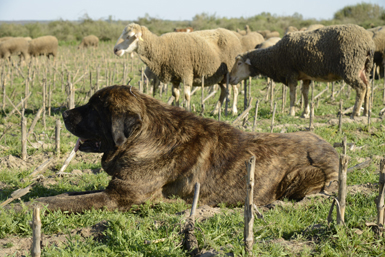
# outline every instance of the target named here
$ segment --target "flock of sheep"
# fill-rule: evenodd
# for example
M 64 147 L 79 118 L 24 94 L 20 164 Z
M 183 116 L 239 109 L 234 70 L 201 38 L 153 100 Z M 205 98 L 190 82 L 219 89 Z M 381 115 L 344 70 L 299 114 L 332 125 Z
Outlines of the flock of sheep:
M 383 74 L 385 51 L 385 26 L 373 28 L 366 30 L 360 26 L 351 24 L 343 25 L 325 26 L 317 24 L 299 30 L 292 26 L 287 28 L 284 36 L 280 39 L 278 31 L 262 31 L 254 32 L 246 25 L 244 31 L 232 31 L 221 28 L 209 30 L 193 31 L 193 28 L 181 29 L 158 36 L 151 32 L 144 26 L 132 23 L 125 27 L 114 48 L 114 53 L 121 57 L 124 53 L 136 52 L 147 67 L 145 73 L 148 78 L 152 78 L 155 82 L 172 83 L 173 88 L 172 93 L 177 103 L 179 99 L 179 84 L 184 82 L 184 96 L 190 111 L 190 95 L 192 86 L 210 86 L 218 84 L 221 90 L 220 97 L 214 110 L 214 114 L 218 113 L 226 96 L 227 73 L 234 92 L 232 113 L 237 115 L 237 104 L 238 84 L 241 80 L 258 75 L 266 76 L 289 87 L 290 91 L 290 115 L 295 116 L 295 92 L 298 80 L 303 80 L 302 93 L 305 101 L 302 117 L 308 118 L 310 113 L 308 101 L 309 85 L 311 81 L 329 82 L 343 80 L 356 91 L 356 100 L 352 116 L 358 116 L 363 102 L 364 106 L 363 115 L 368 115 L 370 91 L 369 82 L 369 74 L 373 66 L 373 61 L 380 69 Z M 44 36 L 35 39 L 19 37 L 14 38 L 10 37 L 0 38 L 0 58 L 10 59 L 11 55 L 19 55 L 21 61 L 31 57 L 42 55 L 56 57 L 59 41 L 53 36 Z M 99 40 L 94 34 L 83 38 L 78 48 L 89 47 L 98 47 Z
M 18 55 L 20 58 L 20 62 L 27 60 L 30 57 L 35 57 L 44 55 L 50 58 L 50 56 L 56 57 L 58 48 L 58 41 L 56 37 L 52 36 L 44 36 L 33 39 L 29 37 L 6 37 L 0 38 L 0 58 L 6 59 L 10 60 L 12 55 Z M 91 47 L 98 47 L 99 39 L 93 35 L 88 36 L 84 37 L 78 48 Z
M 147 65 L 147 73 L 153 73 L 152 75 L 164 83 L 172 83 L 174 96 L 178 101 L 179 95 L 179 84 L 183 81 L 188 109 L 190 109 L 190 96 L 191 86 L 201 86 L 202 82 L 207 86 L 219 84 L 221 91 L 218 103 L 214 111 L 217 113 L 226 95 L 226 76 L 230 71 L 230 82 L 233 86 L 250 76 L 263 75 L 282 83 L 290 88 L 290 115 L 295 116 L 294 95 L 298 80 L 303 80 L 302 93 L 306 102 L 302 117 L 309 117 L 308 92 L 310 81 L 316 81 L 329 82 L 343 80 L 353 88 L 357 94 L 352 116 L 358 116 L 363 102 L 365 103 L 363 115 L 368 115 L 370 91 L 369 82 L 369 74 L 373 66 L 374 56 L 380 60 L 378 65 L 383 66 L 385 51 L 385 28 L 381 27 L 367 30 L 357 25 L 350 24 L 344 25 L 324 26 L 319 24 L 310 26 L 306 29 L 300 30 L 290 26 L 282 40 L 277 33 L 268 31 L 252 32 L 247 25 L 244 31 L 230 31 L 222 28 L 184 33 L 173 32 L 158 36 L 154 34 L 145 27 L 132 23 L 124 29 L 114 48 L 114 53 L 119 56 L 128 53 L 136 52 L 141 60 Z M 233 113 L 237 112 L 235 100 L 233 106 Z

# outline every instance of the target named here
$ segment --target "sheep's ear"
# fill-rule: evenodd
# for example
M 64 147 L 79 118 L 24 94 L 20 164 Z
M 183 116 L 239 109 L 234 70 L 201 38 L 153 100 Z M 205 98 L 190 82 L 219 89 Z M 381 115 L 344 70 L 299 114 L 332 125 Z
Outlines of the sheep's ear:
M 251 65 L 251 62 L 249 58 L 247 59 L 246 59 L 245 63 L 249 65 Z
M 113 140 L 116 146 L 120 146 L 124 144 L 127 140 L 128 137 L 137 129 L 141 127 L 142 123 L 142 122 L 141 118 L 139 114 L 134 114 L 136 115 L 129 115 L 125 117 L 113 117 L 111 121 L 112 129 L 112 134 Z

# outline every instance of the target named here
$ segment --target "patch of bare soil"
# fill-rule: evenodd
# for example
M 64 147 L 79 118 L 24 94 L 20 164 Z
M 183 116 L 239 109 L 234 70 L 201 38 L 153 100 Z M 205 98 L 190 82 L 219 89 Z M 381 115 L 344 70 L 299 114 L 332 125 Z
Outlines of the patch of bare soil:
M 223 209 L 222 209 L 218 207 L 211 207 L 207 205 L 203 205 L 196 209 L 195 217 L 195 221 L 198 222 L 202 222 L 212 217 L 216 214 L 219 214 L 223 212 Z M 189 209 L 186 210 L 182 212 L 176 214 L 178 215 L 182 215 L 187 218 L 188 216 L 189 218 L 191 210 Z
M 268 245 L 274 244 L 278 244 L 282 246 L 286 249 L 290 251 L 292 255 L 297 255 L 301 253 L 302 253 L 305 248 L 312 250 L 314 248 L 315 242 L 311 241 L 288 240 L 286 240 L 282 238 L 277 238 L 279 239 L 275 239 L 266 241 L 257 242 L 255 243 L 266 244 L 270 244 Z
M 91 227 L 84 228 L 72 230 L 69 234 L 63 234 L 63 233 L 52 235 L 42 235 L 42 248 L 52 246 L 60 247 L 67 242 L 68 236 L 81 235 L 83 239 L 91 237 L 95 240 L 100 240 L 103 236 L 103 232 L 107 227 L 107 221 L 103 221 L 98 223 Z M 8 238 L 0 239 L 0 256 L 5 256 L 9 255 L 11 256 L 20 257 L 25 256 L 30 253 L 30 249 L 32 244 L 32 237 L 27 238 L 14 237 Z

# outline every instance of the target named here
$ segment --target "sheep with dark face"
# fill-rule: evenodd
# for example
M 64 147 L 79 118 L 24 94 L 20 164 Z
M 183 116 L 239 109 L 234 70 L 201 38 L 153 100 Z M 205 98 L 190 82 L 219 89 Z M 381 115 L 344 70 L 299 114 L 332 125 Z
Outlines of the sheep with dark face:
M 364 111 L 363 115 L 368 115 L 370 90 L 368 86 L 368 74 L 373 64 L 373 54 L 375 49 L 375 45 L 369 32 L 359 26 L 350 24 L 351 25 L 338 25 L 321 28 L 313 31 L 303 32 L 293 32 L 286 35 L 277 43 L 269 48 L 251 51 L 238 56 L 230 75 L 230 84 L 236 84 L 247 77 L 261 74 L 270 77 L 275 81 L 283 83 L 290 88 L 290 115 L 295 116 L 294 98 L 296 86 L 298 80 L 303 80 L 303 86 L 302 91 L 305 101 L 302 117 L 309 117 L 308 91 L 311 80 L 329 82 L 343 79 L 344 81 L 355 89 L 357 93 L 354 109 L 352 114 L 352 118 L 358 115 L 363 102 L 365 99 Z
M 52 36 L 43 36 L 34 39 L 29 42 L 29 47 L 28 51 L 30 56 L 36 57 L 42 55 L 49 57 L 52 56 L 55 58 L 57 54 L 58 45 L 58 41 L 56 37 Z
M 242 52 L 242 47 L 239 38 L 231 31 L 224 29 L 207 30 L 184 33 L 171 32 L 158 36 L 149 31 L 146 27 L 132 23 L 125 28 L 117 43 L 114 48 L 114 53 L 120 57 L 125 53 L 137 52 L 140 58 L 163 83 L 173 82 L 173 94 L 178 102 L 179 94 L 178 88 L 180 83 L 184 82 L 185 94 L 188 108 L 190 108 L 190 98 L 191 86 L 201 86 L 203 76 L 205 86 L 210 86 L 215 84 L 219 84 L 221 88 L 221 94 L 215 110 L 218 111 L 226 95 L 225 85 L 226 81 L 225 75 L 233 65 L 235 61 L 235 57 Z
M 78 47 L 78 49 L 83 48 L 92 47 L 97 48 L 99 43 L 99 38 L 94 35 L 88 35 L 90 36 L 85 36 L 82 40 L 82 41 Z
M 19 55 L 20 59 L 20 61 L 28 59 L 29 56 L 28 51 L 29 44 L 27 43 L 29 42 L 27 39 L 19 37 L 20 38 L 12 38 L 4 41 L 0 43 L 0 58 L 11 60 L 11 56 L 14 55 Z

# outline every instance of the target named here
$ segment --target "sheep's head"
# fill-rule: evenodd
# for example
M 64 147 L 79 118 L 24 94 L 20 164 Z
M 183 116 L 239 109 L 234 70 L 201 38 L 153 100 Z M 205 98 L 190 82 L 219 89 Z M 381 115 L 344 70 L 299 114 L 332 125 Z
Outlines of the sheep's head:
M 230 84 L 234 85 L 247 78 L 250 76 L 250 70 L 251 62 L 249 58 L 248 57 L 245 61 L 244 58 L 241 56 L 237 56 L 236 59 L 235 63 L 230 73 L 230 80 L 229 78 Z
M 118 56 L 122 56 L 125 52 L 130 53 L 136 50 L 138 46 L 138 41 L 141 40 L 143 41 L 142 36 L 142 30 L 140 25 L 132 23 L 126 26 L 118 40 L 114 48 L 114 53 Z

